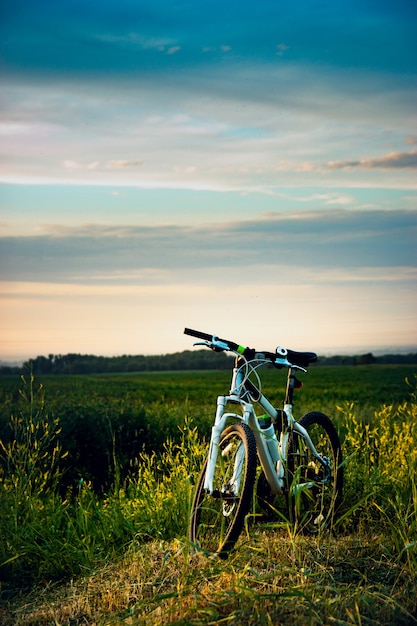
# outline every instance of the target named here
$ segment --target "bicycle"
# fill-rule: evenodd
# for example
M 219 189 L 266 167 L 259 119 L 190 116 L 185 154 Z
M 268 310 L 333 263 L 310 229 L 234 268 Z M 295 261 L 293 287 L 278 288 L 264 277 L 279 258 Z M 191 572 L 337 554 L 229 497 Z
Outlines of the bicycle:
M 193 345 L 202 345 L 218 352 L 230 352 L 236 355 L 229 394 L 218 396 L 215 420 L 212 429 L 208 454 L 197 483 L 192 505 L 189 527 L 189 540 L 198 550 L 226 558 L 239 538 L 252 504 L 257 504 L 267 517 L 272 513 L 282 516 L 300 530 L 310 533 L 318 533 L 330 528 L 341 502 L 343 483 L 342 453 L 338 434 L 330 419 L 320 411 L 308 412 L 297 422 L 293 415 L 293 392 L 303 384 L 295 377 L 298 372 L 306 373 L 309 365 L 318 360 L 314 352 L 299 352 L 280 347 L 275 352 L 257 351 L 203 332 L 185 328 L 184 333 L 202 340 Z M 276 409 L 262 393 L 261 380 L 257 370 L 266 365 L 288 369 L 285 397 L 282 409 Z M 284 515 L 275 504 L 276 498 L 285 497 Z M 240 406 L 240 412 L 225 412 L 228 404 Z M 263 415 L 256 416 L 255 405 L 263 411 Z

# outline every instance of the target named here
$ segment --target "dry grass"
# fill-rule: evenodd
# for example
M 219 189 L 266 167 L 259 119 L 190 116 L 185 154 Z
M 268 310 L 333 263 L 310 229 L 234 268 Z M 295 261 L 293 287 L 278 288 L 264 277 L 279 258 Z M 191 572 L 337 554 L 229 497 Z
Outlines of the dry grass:
M 294 537 L 281 530 L 267 529 L 259 526 L 252 530 L 250 539 L 239 542 L 238 548 L 227 561 L 206 558 L 191 552 L 186 544 L 176 541 L 168 543 L 154 542 L 144 546 L 132 546 L 120 562 L 112 564 L 93 575 L 60 587 L 39 587 L 29 595 L 14 599 L 0 614 L 3 624 L 67 626 L 117 624 L 159 625 L 166 624 L 291 624 L 299 626 L 330 624 L 385 625 L 417 623 L 417 586 L 405 562 L 391 556 L 391 546 L 385 544 L 385 536 L 363 537 L 358 536 L 317 538 Z

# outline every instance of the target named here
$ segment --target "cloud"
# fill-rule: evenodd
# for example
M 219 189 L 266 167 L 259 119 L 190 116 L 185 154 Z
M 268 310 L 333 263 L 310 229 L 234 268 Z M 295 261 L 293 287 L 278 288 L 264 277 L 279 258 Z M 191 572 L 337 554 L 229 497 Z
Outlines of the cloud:
M 66 169 L 75 170 L 95 170 L 100 166 L 100 162 L 99 161 L 95 161 L 84 163 L 80 163 L 79 161 L 73 160 L 66 160 L 62 163 Z
M 155 50 L 161 52 L 169 51 L 175 47 L 180 48 L 174 45 L 174 41 L 172 39 L 165 37 L 152 37 L 142 33 L 131 32 L 123 35 L 107 34 L 98 34 L 95 36 L 98 41 L 110 44 L 115 44 L 124 47 L 137 47 L 146 50 Z
M 154 37 L 138 32 L 131 32 L 123 35 L 105 34 L 97 34 L 95 37 L 97 41 L 113 46 L 116 45 L 121 49 L 128 48 L 132 53 L 134 48 L 144 51 L 154 51 L 168 55 L 172 55 L 175 54 L 181 50 L 181 45 L 179 45 L 176 39 L 168 36 L 164 37 Z
M 192 227 L 171 225 L 146 227 L 88 224 L 79 227 L 45 226 L 42 234 L 29 237 L 3 237 L 0 241 L 2 253 L 1 274 L 3 280 L 25 281 L 42 280 L 53 282 L 96 282 L 101 275 L 101 282 L 108 280 L 132 282 L 143 271 L 173 272 L 220 271 L 224 281 L 230 271 L 240 272 L 240 282 L 244 282 L 249 268 L 278 267 L 332 268 L 389 267 L 410 267 L 416 264 L 415 242 L 417 233 L 417 213 L 403 211 L 356 211 L 331 210 L 294 214 L 273 214 L 248 220 L 212 223 Z
M 405 167 L 407 153 L 397 152 L 387 157 L 366 159 L 355 158 L 369 148 L 369 137 L 374 137 L 377 147 L 387 128 L 392 146 L 402 146 L 413 122 L 411 112 L 412 88 L 401 84 L 393 89 L 389 80 L 377 75 L 360 76 L 292 63 L 242 63 L 233 53 L 220 65 L 211 60 L 202 74 L 191 65 L 179 72 L 176 63 L 170 80 L 164 80 L 157 71 L 141 71 L 133 82 L 122 74 L 113 80 L 99 75 L 91 82 L 81 75 L 56 81 L 6 81 L 3 87 L 5 135 L 2 144 L 2 181 L 32 181 L 79 184 L 116 185 L 126 184 L 141 187 L 159 187 L 276 192 L 286 186 L 366 186 L 411 187 L 415 185 L 412 166 Z M 191 166 L 197 169 L 191 180 L 187 169 Z M 135 165 L 143 165 L 139 177 Z
M 205 46 L 201 49 L 204 54 L 209 53 L 214 53 L 218 51 L 219 50 L 224 53 L 229 53 L 232 49 L 233 48 L 229 45 L 220 45 L 219 48 L 216 46 Z
M 283 43 L 279 43 L 276 48 L 277 50 L 276 54 L 281 57 L 282 55 L 283 57 L 284 52 L 288 50 L 289 48 L 290 47 Z
M 377 168 L 388 169 L 417 168 L 417 151 L 413 151 L 411 152 L 400 152 L 390 153 L 382 157 L 368 158 L 357 160 L 339 161 L 327 163 L 327 169 L 333 169 L 357 168 L 359 169 L 372 169 Z
M 172 55 L 175 54 L 181 50 L 181 46 L 175 45 L 176 46 L 171 46 L 167 49 L 167 53 L 168 55 Z
M 117 169 L 135 167 L 143 165 L 143 161 L 135 160 L 110 160 L 103 163 L 99 161 L 86 162 L 82 162 L 75 160 L 65 160 L 63 163 L 64 168 L 72 170 L 81 170 L 88 171 L 106 168 L 109 169 Z
M 137 161 L 139 160 L 134 161 L 128 160 L 113 160 L 106 163 L 106 167 L 110 168 L 111 169 L 118 168 L 135 167 L 139 166 L 143 164 L 143 161 Z

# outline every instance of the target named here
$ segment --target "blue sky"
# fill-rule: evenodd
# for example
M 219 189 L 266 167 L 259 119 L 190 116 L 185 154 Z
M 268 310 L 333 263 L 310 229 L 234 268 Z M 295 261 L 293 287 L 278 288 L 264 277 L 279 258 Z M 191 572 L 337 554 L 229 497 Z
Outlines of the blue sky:
M 74 352 L 104 354 L 173 352 L 191 347 L 181 330 L 187 325 L 267 350 L 279 345 L 325 353 L 417 348 L 416 230 L 417 166 L 417 85 L 416 4 L 410 1 L 234 2 L 148 0 L 33 2 L 18 0 L 4 8 L 0 25 L 2 94 L 0 129 L 0 360 L 17 360 L 41 354 Z

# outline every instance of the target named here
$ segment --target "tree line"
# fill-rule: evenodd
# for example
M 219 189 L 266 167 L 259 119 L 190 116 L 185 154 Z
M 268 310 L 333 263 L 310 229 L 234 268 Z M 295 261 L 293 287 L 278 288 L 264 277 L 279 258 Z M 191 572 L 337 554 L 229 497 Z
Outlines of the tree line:
M 220 370 L 229 369 L 231 364 L 231 356 L 224 353 L 215 353 L 209 350 L 186 351 L 162 355 L 126 355 L 110 357 L 72 353 L 61 355 L 38 356 L 25 362 L 22 366 L 15 366 L 4 364 L 0 365 L 0 374 L 21 374 L 30 370 L 35 375 L 49 375 L 118 373 L 186 370 Z M 417 353 L 401 354 L 388 354 L 380 356 L 375 356 L 371 353 L 351 356 L 339 355 L 320 357 L 317 366 L 324 365 L 358 365 L 381 364 L 417 364 Z

